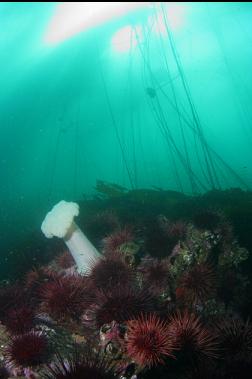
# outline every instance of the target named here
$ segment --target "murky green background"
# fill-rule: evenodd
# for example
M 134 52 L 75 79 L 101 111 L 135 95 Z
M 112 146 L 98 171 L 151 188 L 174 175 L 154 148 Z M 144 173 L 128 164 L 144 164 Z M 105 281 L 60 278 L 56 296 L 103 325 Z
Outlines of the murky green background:
M 252 69 L 252 3 L 175 3 L 149 6 L 94 28 L 79 33 L 59 43 L 49 43 L 46 36 L 59 3 L 13 3 L 0 4 L 0 64 L 1 74 L 0 97 L 0 241 L 2 262 L 14 246 L 29 233 L 39 229 L 45 214 L 54 203 L 62 199 L 75 200 L 94 194 L 97 179 L 115 183 L 130 189 L 156 187 L 181 191 L 188 194 L 203 193 L 209 189 L 237 187 L 247 189 L 252 187 Z M 112 42 L 114 35 L 123 27 L 126 32 L 125 40 L 114 46 Z

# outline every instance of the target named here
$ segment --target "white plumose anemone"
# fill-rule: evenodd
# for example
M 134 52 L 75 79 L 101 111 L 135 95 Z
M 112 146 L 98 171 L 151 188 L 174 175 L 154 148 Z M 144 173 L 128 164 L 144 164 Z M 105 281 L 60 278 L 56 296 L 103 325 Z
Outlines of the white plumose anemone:
M 77 203 L 69 202 L 62 200 L 54 206 L 50 212 L 46 216 L 42 224 L 41 229 L 44 234 L 47 238 L 57 237 L 63 239 L 72 255 L 77 266 L 78 272 L 84 274 L 89 271 L 94 262 L 100 259 L 101 255 L 78 227 L 74 221 L 74 217 L 79 215 L 79 207 Z

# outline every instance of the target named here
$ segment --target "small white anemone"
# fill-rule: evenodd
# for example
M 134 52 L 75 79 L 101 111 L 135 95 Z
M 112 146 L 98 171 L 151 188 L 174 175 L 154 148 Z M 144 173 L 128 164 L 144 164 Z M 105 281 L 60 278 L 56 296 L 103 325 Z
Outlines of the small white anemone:
M 46 216 L 42 224 L 41 229 L 44 235 L 48 238 L 56 237 L 63 238 L 76 263 L 79 272 L 84 274 L 88 272 L 94 262 L 100 259 L 101 255 L 91 243 L 79 228 L 74 221 L 74 217 L 79 216 L 79 206 L 75 203 L 62 200 L 52 208 L 52 209 Z

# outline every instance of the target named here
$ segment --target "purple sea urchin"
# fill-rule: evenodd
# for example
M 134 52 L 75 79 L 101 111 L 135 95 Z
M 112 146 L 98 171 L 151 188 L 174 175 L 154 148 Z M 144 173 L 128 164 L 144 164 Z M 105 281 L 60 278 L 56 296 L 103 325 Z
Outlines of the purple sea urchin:
M 178 221 L 171 223 L 168 226 L 167 230 L 167 234 L 173 241 L 177 243 L 180 239 L 181 240 L 185 239 L 187 231 L 187 226 L 186 222 L 182 221 Z
M 5 351 L 6 359 L 7 363 L 12 367 L 33 367 L 46 362 L 48 355 L 48 343 L 47 338 L 44 334 L 32 331 L 31 332 L 16 336 L 11 338 L 10 342 Z
M 6 367 L 2 366 L 0 366 L 0 378 L 3 379 L 8 379 L 9 377 L 10 376 L 8 371 Z
M 193 220 L 195 226 L 200 229 L 205 229 L 212 230 L 218 227 L 221 221 L 221 217 L 219 213 L 214 211 L 208 210 L 202 210 L 204 211 L 200 211 L 194 215 Z
M 111 323 L 113 320 L 120 324 L 131 319 L 139 317 L 142 313 L 145 314 L 156 310 L 156 303 L 155 298 L 145 289 L 130 288 L 121 285 L 107 292 L 99 291 L 97 294 L 96 302 L 88 309 L 83 319 L 86 324 L 100 329 L 102 325 Z
M 116 214 L 113 210 L 106 210 L 97 213 L 93 215 L 87 220 L 87 218 L 81 220 L 84 226 L 88 236 L 93 240 L 95 240 L 99 241 L 107 235 L 111 234 L 112 233 L 117 229 L 119 228 L 119 220 Z
M 129 286 L 134 278 L 134 274 L 132 269 L 120 258 L 120 253 L 117 254 L 109 255 L 109 258 L 102 259 L 95 264 L 92 269 L 90 273 L 89 278 L 96 288 L 103 290 L 108 289 L 112 289 L 119 285 L 124 285 Z
M 252 324 L 248 321 L 244 322 L 239 319 L 232 319 L 225 320 L 217 325 L 217 334 L 220 345 L 221 352 L 224 359 L 230 363 L 239 362 L 252 362 Z
M 65 359 L 58 354 L 57 361 L 48 367 L 47 371 L 43 376 L 43 378 L 48 379 L 110 379 L 114 379 L 115 375 L 112 366 L 102 357 L 98 354 L 96 354 L 90 350 L 88 352 L 82 353 L 76 353 L 66 359 Z
M 49 282 L 44 284 L 41 288 L 41 299 L 42 301 L 41 308 L 44 312 L 49 314 L 52 318 L 63 321 L 72 319 L 75 320 L 79 318 L 84 311 L 87 306 L 90 305 L 92 297 L 88 288 L 88 282 L 87 278 L 77 275 L 72 275 L 63 277 L 57 277 Z

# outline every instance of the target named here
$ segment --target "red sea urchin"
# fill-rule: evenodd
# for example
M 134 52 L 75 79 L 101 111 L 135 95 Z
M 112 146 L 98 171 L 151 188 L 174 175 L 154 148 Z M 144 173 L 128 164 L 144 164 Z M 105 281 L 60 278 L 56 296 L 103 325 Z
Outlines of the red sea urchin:
M 42 267 L 35 268 L 31 270 L 27 273 L 25 277 L 24 286 L 26 291 L 29 295 L 30 305 L 32 302 L 32 305 L 37 306 L 39 302 L 39 291 L 41 286 L 54 278 L 58 274 L 47 267 L 41 266 Z
M 31 330 L 34 327 L 35 323 L 35 315 L 33 309 L 29 308 L 29 307 L 25 305 L 20 307 L 11 309 L 8 311 L 4 320 L 3 323 L 9 332 L 13 334 L 21 334 Z
M 48 342 L 47 338 L 44 334 L 37 332 L 34 331 L 13 337 L 12 337 L 10 342 L 6 349 L 5 353 L 6 357 L 7 364 L 11 367 L 31 367 L 36 366 L 43 363 L 47 361 L 48 355 Z
M 170 276 L 170 265 L 168 260 L 165 259 L 161 260 L 150 258 L 143 259 L 141 263 L 138 267 L 138 269 L 141 273 L 143 277 L 143 282 L 148 285 L 150 291 L 155 294 L 161 294 L 167 290 L 168 288 L 171 277 Z
M 174 336 L 175 340 L 180 351 L 186 356 L 191 359 L 216 358 L 218 355 L 218 344 L 214 335 L 201 323 L 200 318 L 193 314 L 190 314 L 186 311 L 182 313 L 178 311 L 170 318 L 169 329 L 170 333 Z
M 98 329 L 105 324 L 110 324 L 113 320 L 120 324 L 131 319 L 139 317 L 142 313 L 145 314 L 151 312 L 155 312 L 156 308 L 156 299 L 145 289 L 131 288 L 120 285 L 107 292 L 101 291 L 98 292 L 95 304 L 91 306 L 83 316 L 83 320 L 86 325 L 94 327 Z
M 25 292 L 22 286 L 18 283 L 15 284 L 11 286 L 8 286 L 0 287 L 0 321 L 4 321 L 8 312 L 15 307 L 23 306 L 21 305 L 28 300 Z
M 99 260 L 93 267 L 90 273 L 89 278 L 92 284 L 97 288 L 103 290 L 108 289 L 112 289 L 119 285 L 130 285 L 130 284 L 134 278 L 134 274 L 132 269 L 120 258 L 120 253 L 116 254 L 113 254 L 106 258 Z
M 211 267 L 207 264 L 197 264 L 188 271 L 183 274 L 180 279 L 178 285 L 176 292 L 177 297 L 179 301 L 185 302 L 188 304 L 197 304 L 202 302 L 211 298 L 215 295 L 217 278 L 215 274 Z
M 107 254 L 118 252 L 119 252 L 120 246 L 121 246 L 126 243 L 131 242 L 133 241 L 134 237 L 132 230 L 128 227 L 125 227 L 125 228 L 117 230 L 103 239 L 104 249 L 104 253 Z
M 53 278 L 56 274 L 57 273 L 48 268 L 44 266 L 40 266 L 42 267 L 34 268 L 27 273 L 25 277 L 25 288 L 31 291 L 35 288 Z
M 71 320 L 78 320 L 78 319 L 84 311 L 87 306 L 91 304 L 91 297 L 90 293 L 87 288 L 87 278 L 77 275 L 70 275 L 68 276 L 56 277 L 49 282 L 44 284 L 41 288 L 41 301 L 42 299 L 41 310 L 44 312 L 49 314 L 52 318 L 60 321 Z
M 174 221 L 173 222 L 169 220 L 164 216 L 162 217 L 160 214 L 159 219 L 159 224 L 161 228 L 165 234 L 170 240 L 174 244 L 181 240 L 183 240 L 186 238 L 187 230 L 188 226 L 186 222 L 182 220 Z
M 56 258 L 56 262 L 58 266 L 62 269 L 67 269 L 75 265 L 75 262 L 72 256 L 68 250 L 66 250 L 60 255 Z
M 83 354 L 77 352 L 70 357 L 66 359 L 58 355 L 56 362 L 51 365 L 47 368 L 47 372 L 42 376 L 45 379 L 115 379 L 115 374 L 113 370 L 113 366 L 97 353 L 95 353 L 89 350 Z
M 175 349 L 174 338 L 170 335 L 168 326 L 165 322 L 160 320 L 155 314 L 149 314 L 151 315 L 143 316 L 134 320 L 130 320 L 127 324 L 127 331 L 126 344 L 127 354 L 138 364 L 142 367 L 149 367 L 164 363 L 164 357 L 174 357 L 171 352 Z

